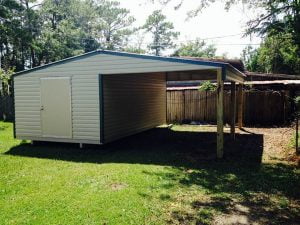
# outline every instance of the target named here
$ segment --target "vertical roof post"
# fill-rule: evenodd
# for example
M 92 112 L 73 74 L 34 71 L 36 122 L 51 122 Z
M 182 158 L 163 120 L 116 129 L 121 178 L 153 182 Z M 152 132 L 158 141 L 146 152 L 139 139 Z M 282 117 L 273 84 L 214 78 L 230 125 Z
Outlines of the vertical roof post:
M 238 87 L 238 127 L 240 130 L 243 126 L 243 108 L 244 103 L 243 84 L 239 84 Z
M 231 137 L 234 141 L 235 139 L 235 130 L 236 114 L 236 84 L 235 82 L 231 82 L 231 86 L 230 105 L 230 122 L 231 126 L 230 127 Z
M 217 72 L 217 158 L 223 158 L 224 150 L 224 129 L 223 131 L 224 125 L 224 78 L 226 75 L 226 69 L 225 67 L 221 69 L 218 69 Z

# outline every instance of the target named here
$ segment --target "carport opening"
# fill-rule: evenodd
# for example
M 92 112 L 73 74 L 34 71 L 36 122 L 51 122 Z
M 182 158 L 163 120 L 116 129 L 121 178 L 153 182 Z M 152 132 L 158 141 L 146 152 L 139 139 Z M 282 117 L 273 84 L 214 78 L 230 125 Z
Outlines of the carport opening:
M 167 81 L 191 81 L 195 80 L 208 81 L 217 81 L 216 99 L 217 111 L 217 139 L 216 154 L 218 158 L 222 158 L 224 153 L 224 82 L 226 79 L 226 75 L 233 72 L 227 71 L 225 67 L 220 68 L 186 71 L 174 71 L 150 73 L 112 74 L 100 74 L 100 82 L 101 120 L 101 142 L 106 143 L 118 138 L 118 135 L 128 136 L 147 129 L 155 124 L 156 126 L 166 124 L 167 110 L 166 85 Z M 242 113 L 243 102 L 242 84 L 241 80 L 234 80 L 232 74 L 228 80 L 231 82 L 230 136 L 234 141 L 235 137 L 236 115 L 238 115 L 238 127 L 242 127 Z M 163 87 L 156 89 L 143 90 L 143 88 L 134 86 L 138 79 L 140 81 L 139 85 L 148 85 L 153 82 L 152 87 L 163 84 Z M 145 101 L 156 103 L 151 106 Z M 164 113 L 158 113 L 162 107 Z M 140 122 L 141 124 L 135 128 L 134 126 Z M 112 117 L 117 120 L 112 122 Z M 117 89 L 121 87 L 123 92 Z M 239 83 L 237 92 L 237 87 L 236 83 Z

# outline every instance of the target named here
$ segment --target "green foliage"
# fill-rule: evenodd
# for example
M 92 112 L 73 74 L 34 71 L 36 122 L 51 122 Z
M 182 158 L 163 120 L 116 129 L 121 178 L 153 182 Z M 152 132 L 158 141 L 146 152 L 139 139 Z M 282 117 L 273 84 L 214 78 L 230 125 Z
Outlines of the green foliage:
M 224 3 L 224 8 L 228 10 L 232 5 L 241 3 L 249 10 L 263 9 L 261 13 L 254 19 L 248 21 L 248 28 L 247 33 L 253 33 L 268 34 L 271 32 L 275 34 L 282 33 L 289 33 L 293 35 L 294 43 L 300 44 L 300 36 L 298 35 L 300 32 L 300 4 L 299 0 L 269 0 L 265 1 L 259 0 L 225 0 L 221 2 Z M 215 3 L 215 0 L 198 0 L 196 5 L 193 5 L 193 9 L 188 12 L 188 17 L 194 17 L 201 13 L 203 9 L 208 7 Z M 153 2 L 155 1 L 164 4 L 168 4 L 169 2 L 173 2 L 177 3 L 176 9 L 180 8 L 185 0 L 149 0 Z
M 257 33 L 266 37 L 266 38 L 257 53 L 258 69 L 263 72 L 285 73 L 296 74 L 300 73 L 300 0 L 275 0 L 273 1 L 255 1 L 251 2 L 250 7 L 263 9 L 263 13 L 253 20 L 248 21 L 248 27 L 247 32 L 248 34 Z
M 296 96 L 298 97 L 295 97 L 294 101 L 296 105 L 297 109 L 299 112 L 300 114 L 300 96 Z
M 300 0 L 282 0 L 264 1 L 260 1 L 256 0 L 254 1 L 248 1 L 250 5 L 255 8 L 260 8 L 264 11 L 256 18 L 252 20 L 248 21 L 248 33 L 258 33 L 262 35 L 275 36 L 279 34 L 284 35 L 289 34 L 292 41 L 294 45 L 298 46 L 298 51 L 300 51 L 299 47 L 300 47 Z
M 242 57 L 242 60 L 244 63 L 246 70 L 250 71 L 254 71 L 258 72 L 259 71 L 258 67 L 258 50 L 253 48 L 252 46 L 248 46 L 243 49 L 241 57 Z
M 41 1 L 33 0 L 16 1 L 12 0 L 1 0 L 0 15 L 0 45 L 1 67 L 5 69 L 13 67 L 18 71 L 37 66 L 86 52 L 94 50 L 100 47 L 106 49 L 124 49 L 128 36 L 132 34 L 133 29 L 128 29 L 134 21 L 128 10 L 120 7 L 119 2 L 99 0 L 100 1 L 86 0 L 58 0 L 60 1 L 46 0 Z
M 297 54 L 297 46 L 293 44 L 292 40 L 288 34 L 284 35 L 276 35 L 268 36 L 257 50 L 250 47 L 245 48 L 242 56 L 247 69 L 250 71 L 262 72 L 271 73 L 300 74 L 300 59 Z
M 296 96 L 298 97 L 295 97 L 295 102 L 296 104 L 300 104 L 300 96 Z
M 146 52 L 147 51 L 139 47 L 132 47 L 128 46 L 130 47 L 126 47 L 123 49 L 125 52 L 134 53 L 141 54 L 145 54 Z
M 248 70 L 253 71 L 265 72 L 284 73 L 300 73 L 300 21 L 300 0 L 270 0 L 266 1 L 256 0 L 226 0 L 223 1 L 225 9 L 229 9 L 234 4 L 241 3 L 245 5 L 247 10 L 255 11 L 258 9 L 261 13 L 258 14 L 256 18 L 252 19 L 247 22 L 247 26 L 246 35 L 256 33 L 262 36 L 265 40 L 261 47 L 257 52 L 252 49 L 246 49 L 243 55 L 247 54 L 245 61 Z M 188 17 L 195 17 L 205 8 L 216 2 L 215 0 L 199 0 L 192 10 L 188 12 Z M 156 0 L 164 4 L 168 4 L 170 2 L 177 2 L 178 6 L 174 8 L 179 8 L 185 0 Z
M 190 41 L 184 44 L 180 44 L 182 45 L 177 49 L 173 55 L 176 56 L 181 56 L 200 57 L 211 58 L 216 56 L 216 47 L 213 45 L 208 45 L 204 42 L 206 41 L 200 41 L 202 40 L 198 39 L 195 41 Z
M 120 8 L 120 3 L 116 1 L 102 1 L 100 5 L 98 6 L 96 10 L 99 17 L 99 23 L 96 27 L 96 33 L 98 33 L 101 40 L 101 47 L 105 49 L 115 50 L 119 50 L 123 48 L 126 44 L 129 36 L 134 32 L 135 29 L 129 28 L 135 20 L 134 16 L 130 16 L 130 11 L 124 8 Z
M 200 91 L 215 91 L 217 87 L 217 86 L 209 81 L 206 81 L 200 85 L 199 90 Z
M 289 144 L 288 145 L 289 148 L 295 148 L 296 146 L 296 134 L 294 133 L 290 140 Z M 298 143 L 300 143 L 300 132 L 298 132 Z
M 174 32 L 174 27 L 172 22 L 170 22 L 166 21 L 166 16 L 162 14 L 162 10 L 156 10 L 148 17 L 145 24 L 142 28 L 144 29 L 152 35 L 152 44 L 148 46 L 150 50 L 154 50 L 155 54 L 156 55 L 160 55 L 162 50 L 164 50 L 170 48 L 175 47 L 175 44 L 173 43 L 173 39 L 177 38 L 179 34 L 179 32 Z
M 14 68 L 9 68 L 11 69 L 5 70 L 0 68 L 0 82 L 2 82 L 3 86 L 2 94 L 7 95 L 11 94 L 10 93 L 10 84 L 11 78 L 14 72 Z

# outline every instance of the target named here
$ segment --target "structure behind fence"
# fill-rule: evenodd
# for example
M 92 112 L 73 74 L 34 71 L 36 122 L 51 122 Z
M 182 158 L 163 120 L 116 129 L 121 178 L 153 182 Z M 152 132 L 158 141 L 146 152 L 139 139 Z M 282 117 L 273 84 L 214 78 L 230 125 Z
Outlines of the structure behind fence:
M 13 120 L 13 97 L 10 95 L 1 95 L 0 93 L 0 120 L 11 121 Z
M 277 125 L 282 124 L 288 120 L 291 114 L 290 100 L 286 91 L 245 91 L 243 97 L 244 106 L 243 111 L 244 125 Z M 195 121 L 216 122 L 216 92 L 210 92 L 194 90 L 167 90 L 167 121 L 170 123 L 181 123 L 187 121 Z M 228 124 L 230 121 L 230 91 L 226 91 L 224 94 L 224 119 Z

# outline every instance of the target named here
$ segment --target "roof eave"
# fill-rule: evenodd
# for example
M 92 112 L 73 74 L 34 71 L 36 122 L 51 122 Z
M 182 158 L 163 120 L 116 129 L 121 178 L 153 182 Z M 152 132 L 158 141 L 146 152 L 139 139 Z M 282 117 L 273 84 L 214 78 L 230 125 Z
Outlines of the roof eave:
M 168 57 L 156 56 L 139 54 L 123 52 L 114 51 L 102 50 L 96 50 L 94 51 L 77 56 L 70 57 L 65 59 L 47 64 L 30 69 L 29 69 L 15 73 L 13 76 L 14 77 L 42 69 L 52 66 L 61 64 L 69 62 L 73 60 L 77 60 L 84 57 L 88 57 L 92 55 L 100 54 L 104 54 L 121 56 L 138 58 L 154 60 L 180 63 L 193 64 L 195 65 L 212 67 L 225 69 L 226 68 L 230 68 L 239 76 L 246 76 L 238 70 L 236 69 L 228 63 L 219 62 L 203 61 L 187 59 L 185 59 L 174 57 Z
M 227 70 L 232 73 L 227 74 L 227 80 L 232 81 L 239 83 L 244 83 L 245 81 L 246 75 L 242 72 L 237 69 L 230 64 L 227 65 Z

